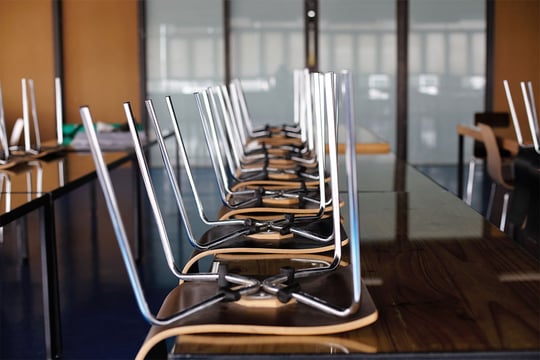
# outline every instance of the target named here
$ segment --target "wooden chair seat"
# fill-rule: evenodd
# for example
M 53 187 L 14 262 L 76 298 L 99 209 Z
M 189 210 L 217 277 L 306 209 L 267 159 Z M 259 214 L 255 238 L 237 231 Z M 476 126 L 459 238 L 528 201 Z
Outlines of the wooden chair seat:
M 375 339 L 369 338 L 360 340 L 328 335 L 318 336 L 301 336 L 274 335 L 212 334 L 212 336 L 201 334 L 178 336 L 171 352 L 171 356 L 183 354 L 206 354 L 210 353 L 221 354 L 226 353 L 230 354 L 239 353 L 276 354 L 276 351 L 282 354 L 290 354 L 297 353 L 304 354 L 308 353 L 313 354 L 331 354 L 333 355 L 357 353 L 364 353 L 368 354 L 375 353 L 377 349 L 377 345 Z
M 319 180 L 306 181 L 299 179 L 296 179 L 287 181 L 281 180 L 253 180 L 234 183 L 231 187 L 231 191 L 239 191 L 252 189 L 256 189 L 262 187 L 269 190 L 274 190 L 301 189 L 306 188 L 310 190 L 317 190 L 320 184 Z M 324 181 L 327 185 L 330 181 L 330 177 L 325 177 Z
M 291 253 L 296 253 L 300 254 L 321 252 L 328 251 L 333 248 L 334 244 L 333 239 L 330 239 L 333 233 L 333 221 L 332 217 L 325 217 L 317 220 L 299 221 L 295 221 L 294 227 L 303 231 L 318 235 L 322 238 L 329 238 L 329 241 L 317 241 L 291 232 L 287 233 L 280 233 L 277 231 L 264 231 L 232 236 L 230 240 L 214 247 L 215 253 L 221 253 L 225 252 L 234 253 L 278 253 L 282 254 Z M 217 239 L 223 238 L 231 234 L 238 233 L 246 228 L 246 226 L 240 225 L 228 225 L 209 228 L 200 238 L 198 243 L 202 246 L 212 243 Z M 341 227 L 341 241 L 344 245 L 348 240 L 345 230 Z M 196 250 L 195 252 L 209 253 L 210 250 Z
M 256 187 L 244 187 L 242 190 L 257 190 L 260 195 L 260 203 L 263 207 L 288 208 L 302 208 L 307 201 L 315 205 L 320 199 L 320 191 L 318 187 L 316 188 L 299 187 L 295 188 L 277 188 L 262 186 Z M 227 200 L 228 204 L 236 204 L 249 203 L 249 200 L 253 200 L 253 194 L 242 195 L 241 190 L 236 190 L 236 194 L 231 194 L 227 196 Z M 325 193 L 326 199 L 330 199 L 331 195 L 329 187 L 325 186 Z
M 144 359 L 152 351 L 153 347 L 167 339 L 191 334 L 212 333 L 224 333 L 299 336 L 325 335 L 355 330 L 369 325 L 377 320 L 378 312 L 365 285 L 362 282 L 362 293 L 359 311 L 350 316 L 343 318 L 323 313 L 310 307 L 292 301 L 286 304 L 280 304 L 275 307 L 257 306 L 257 300 L 248 301 L 244 303 L 230 302 L 222 302 L 175 323 L 167 326 L 152 326 L 137 355 L 136 359 Z M 318 276 L 298 280 L 303 291 L 342 306 L 348 306 L 348 301 L 352 298 L 350 285 L 351 273 L 349 267 L 342 267 L 334 271 Z M 185 282 L 173 289 L 164 301 L 157 316 L 166 317 L 199 302 L 213 294 L 218 290 L 215 283 L 197 284 Z
M 219 220 L 234 219 L 241 219 L 250 218 L 260 220 L 273 220 L 282 219 L 287 214 L 295 214 L 301 216 L 315 216 L 320 212 L 318 204 L 309 203 L 303 208 L 286 206 L 280 207 L 275 206 L 273 207 L 255 207 L 231 209 L 224 206 L 219 210 L 218 215 Z M 328 213 L 332 211 L 332 205 L 324 207 L 323 212 Z M 344 203 L 342 201 L 338 206 L 343 207 Z

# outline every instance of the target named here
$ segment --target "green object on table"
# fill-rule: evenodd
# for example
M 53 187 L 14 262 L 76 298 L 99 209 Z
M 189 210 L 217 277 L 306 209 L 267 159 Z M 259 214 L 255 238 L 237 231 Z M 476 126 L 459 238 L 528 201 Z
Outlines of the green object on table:
M 84 127 L 80 124 L 76 124 L 71 123 L 67 124 L 63 124 L 62 129 L 63 137 L 63 141 L 62 145 L 69 145 L 78 132 L 84 132 Z M 111 131 L 129 131 L 127 123 L 107 123 L 108 126 L 112 126 L 114 129 Z M 137 130 L 142 131 L 143 129 L 142 124 L 137 124 Z M 93 125 L 96 127 L 96 124 Z

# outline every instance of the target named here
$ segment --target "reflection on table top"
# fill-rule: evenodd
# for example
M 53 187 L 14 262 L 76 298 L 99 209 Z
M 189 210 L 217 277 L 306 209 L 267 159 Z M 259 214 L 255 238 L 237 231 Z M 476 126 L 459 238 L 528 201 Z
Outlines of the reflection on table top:
M 357 129 L 356 136 L 355 152 L 358 154 L 386 154 L 390 152 L 390 145 L 388 142 L 381 139 L 369 130 L 361 127 Z M 344 154 L 346 150 L 345 141 L 344 137 L 346 133 L 344 128 L 338 130 L 338 139 L 337 150 L 338 154 Z M 326 149 L 327 154 L 329 149 L 327 144 Z
M 483 217 L 453 195 L 435 186 L 432 190 L 424 191 L 400 192 L 371 192 L 359 193 L 360 231 L 363 244 L 368 244 L 376 242 L 396 242 L 399 236 L 407 236 L 410 240 L 435 241 L 453 239 L 463 239 L 480 238 L 485 235 L 486 225 Z M 346 194 L 339 196 L 345 204 L 341 214 L 347 215 L 348 211 L 348 198 Z M 348 229 L 347 216 L 344 216 L 344 223 Z
M 538 262 L 523 252 L 517 245 L 479 215 L 449 194 L 426 191 L 391 194 L 361 194 L 361 213 L 371 217 L 363 220 L 364 235 L 362 239 L 363 276 L 379 309 L 379 320 L 372 328 L 361 330 L 357 336 L 375 337 L 378 352 L 485 351 L 540 350 L 540 270 Z M 380 230 L 393 223 L 393 230 L 386 239 L 380 239 Z M 380 207 L 396 206 L 394 211 L 380 211 L 375 215 L 371 209 Z
M 0 208 L 0 217 L 4 217 L 9 210 L 14 211 L 17 207 L 37 205 L 35 200 L 47 193 L 54 199 L 76 188 L 87 181 L 96 177 L 95 165 L 90 150 L 77 149 L 67 146 L 50 152 L 43 156 L 37 156 L 37 158 L 0 171 L 0 193 L 4 199 L 4 203 Z M 134 157 L 134 153 L 131 147 L 127 146 L 126 134 L 122 134 L 122 150 L 115 146 L 109 150 L 105 146 L 102 150 L 104 160 L 108 167 L 112 168 L 122 165 Z M 164 131 L 163 135 L 164 139 L 172 139 L 173 131 Z M 47 141 L 42 144 L 51 148 L 55 147 L 55 141 Z M 144 142 L 145 147 L 155 146 L 158 142 L 154 141 L 150 142 Z M 14 194 L 31 193 L 26 202 L 23 197 Z M 14 214 L 9 214 L 6 218 L 12 218 Z
M 482 354 L 489 358 L 496 357 L 506 358 L 516 354 L 530 358 L 537 356 L 540 346 L 540 269 L 538 263 L 495 227 L 453 195 L 433 184 L 420 190 L 413 187 L 408 192 L 359 192 L 362 276 L 377 307 L 379 315 L 377 322 L 364 328 L 343 333 L 311 337 L 197 334 L 177 337 L 174 351 L 179 355 L 196 354 L 226 355 L 237 354 L 288 354 L 293 359 L 295 355 L 366 354 L 379 353 L 385 357 L 409 355 L 414 358 L 420 354 L 460 358 Z M 342 198 L 347 204 L 347 196 L 342 193 Z
M 399 191 L 412 191 L 417 190 L 421 191 L 425 186 L 441 188 L 431 180 L 417 171 L 411 166 L 409 166 L 398 160 L 394 154 L 390 153 L 389 154 L 367 155 L 357 155 L 356 159 L 357 163 L 357 183 L 359 191 L 372 191 L 376 192 Z M 346 168 L 345 162 L 345 158 L 340 156 L 338 160 L 338 168 L 340 172 L 344 172 Z M 340 176 L 339 183 L 339 188 L 341 192 L 347 188 L 347 179 Z
M 68 152 L 61 155 L 34 161 L 6 170 L 0 172 L 0 181 L 5 182 L 0 192 L 25 193 L 37 193 L 52 192 L 58 190 L 66 184 L 76 181 L 84 177 L 95 173 L 95 166 L 90 152 Z M 104 157 L 107 164 L 112 164 L 118 161 L 125 161 L 129 156 L 129 152 L 105 152 Z M 10 182 L 10 188 L 5 187 L 7 182 Z
M 76 152 L 68 151 L 61 154 L 21 164 L 7 170 L 0 171 L 0 217 L 4 220 L 16 216 L 12 212 L 23 208 L 32 209 L 40 206 L 41 197 L 47 194 L 51 194 L 53 198 L 62 194 L 88 179 L 96 176 L 94 163 L 90 152 Z M 105 162 L 110 166 L 118 166 L 131 158 L 131 152 L 125 151 L 121 152 L 104 152 Z
M 0 194 L 8 192 L 17 193 L 33 193 L 32 197 L 36 197 L 43 193 L 59 191 L 64 184 L 71 183 L 95 173 L 95 168 L 90 152 L 67 152 L 65 155 L 33 162 L 32 164 L 17 167 L 7 171 L 0 172 L 0 180 L 4 185 L 1 190 Z M 391 154 L 367 155 L 357 155 L 358 179 L 358 190 L 364 192 L 389 192 L 402 191 L 412 193 L 421 192 L 431 194 L 444 191 L 439 186 L 410 166 L 399 163 L 395 156 Z M 130 152 L 104 152 L 105 162 L 111 164 L 126 161 L 130 156 Z M 341 191 L 346 190 L 346 179 L 341 176 L 339 187 Z M 339 156 L 339 167 L 340 171 L 345 169 L 344 158 Z M 5 189 L 8 180 L 11 184 L 10 192 Z M 18 204 L 13 200 L 11 209 Z M 418 201 L 426 201 L 429 199 L 425 198 Z M 15 197 L 21 201 L 23 197 Z M 453 198 L 450 194 L 446 196 Z

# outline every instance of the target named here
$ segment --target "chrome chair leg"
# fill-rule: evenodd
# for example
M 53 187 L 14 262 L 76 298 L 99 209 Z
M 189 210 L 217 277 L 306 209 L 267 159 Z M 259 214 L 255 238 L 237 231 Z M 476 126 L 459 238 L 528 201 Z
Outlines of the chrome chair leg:
M 474 183 L 476 163 L 476 159 L 472 158 L 471 158 L 469 162 L 468 177 L 467 179 L 466 194 L 465 202 L 470 206 L 472 205 L 472 195 Z
M 504 232 L 506 228 L 506 222 L 508 207 L 509 200 L 510 194 L 511 193 L 507 192 L 504 194 L 503 201 L 503 207 L 501 213 L 501 217 L 499 229 Z
M 492 183 L 490 189 L 490 194 L 486 210 L 485 216 L 488 220 L 491 219 L 493 205 L 495 196 L 496 188 L 496 184 L 494 183 Z

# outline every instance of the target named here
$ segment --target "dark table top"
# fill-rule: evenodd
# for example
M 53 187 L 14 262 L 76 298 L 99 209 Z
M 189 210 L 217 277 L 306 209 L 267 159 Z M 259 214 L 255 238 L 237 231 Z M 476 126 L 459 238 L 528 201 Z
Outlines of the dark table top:
M 407 355 L 418 357 L 422 354 L 437 358 L 443 355 L 461 358 L 468 355 L 506 358 L 510 355 L 537 358 L 540 354 L 540 264 L 517 244 L 456 197 L 437 185 L 410 166 L 401 163 L 389 155 L 357 155 L 361 246 L 363 279 L 378 310 L 378 320 L 365 328 L 327 336 L 261 336 L 191 335 L 178 337 L 176 348 L 179 357 L 211 353 L 217 356 L 233 358 L 241 355 L 286 354 L 290 356 L 342 354 L 369 354 L 387 357 Z M 39 164 L 4 172 L 12 185 L 10 195 L 3 189 L 0 198 L 1 219 L 6 216 L 5 199 L 9 195 L 12 209 L 40 200 L 40 192 L 61 195 L 65 188 L 96 175 L 90 153 L 68 152 L 62 156 L 41 160 Z M 105 153 L 108 165 L 123 164 L 131 155 L 127 152 Z M 30 172 L 32 185 L 30 192 L 27 180 Z M 41 181 L 40 189 L 35 185 L 39 177 Z M 344 192 L 341 197 L 347 205 L 347 198 Z M 346 189 L 343 182 L 339 189 Z
M 540 357 L 540 264 L 518 245 L 458 198 L 407 165 L 399 164 L 392 155 L 358 157 L 362 277 L 378 310 L 378 320 L 373 324 L 357 330 L 324 336 L 306 336 L 220 335 L 205 334 L 180 336 L 176 340 L 175 351 L 178 357 L 205 354 L 225 358 L 234 358 L 244 355 L 250 358 L 273 354 L 288 354 L 288 357 L 327 356 L 332 354 L 369 355 L 380 357 L 427 357 L 536 358 Z M 347 204 L 347 196 L 343 192 L 342 198 Z M 345 229 L 349 225 L 345 217 Z

